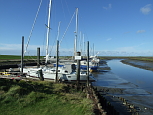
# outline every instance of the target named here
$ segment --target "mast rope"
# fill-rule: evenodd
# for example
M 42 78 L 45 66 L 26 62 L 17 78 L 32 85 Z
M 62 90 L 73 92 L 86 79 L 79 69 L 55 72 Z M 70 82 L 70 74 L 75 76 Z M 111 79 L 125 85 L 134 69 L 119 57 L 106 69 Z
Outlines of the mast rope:
M 28 41 L 24 52 L 24 56 L 27 51 L 28 46 L 30 41 L 31 35 L 32 37 L 32 33 L 34 29 L 34 28 L 38 15 L 42 2 L 42 0 L 40 0 L 40 2 L 36 15 L 31 29 L 30 34 L 28 38 Z
M 70 25 L 75 14 L 75 11 L 73 15 L 74 16 L 72 16 L 70 21 L 62 37 L 59 43 L 59 47 L 63 39 L 64 38 L 67 31 Z

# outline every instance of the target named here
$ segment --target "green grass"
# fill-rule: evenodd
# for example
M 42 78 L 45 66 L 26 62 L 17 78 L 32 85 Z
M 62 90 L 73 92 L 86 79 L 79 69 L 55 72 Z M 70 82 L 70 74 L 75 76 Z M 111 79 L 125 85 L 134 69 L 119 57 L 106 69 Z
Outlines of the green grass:
M 15 55 L 0 55 L 0 60 L 10 60 L 17 59 L 21 59 L 21 56 Z M 24 59 L 37 59 L 37 56 L 24 56 Z M 42 56 L 39 58 L 43 59 L 44 56 Z
M 17 59 L 21 59 L 21 56 L 17 55 L 0 55 L 0 60 L 10 60 Z M 24 59 L 37 59 L 37 56 L 24 56 Z M 73 57 L 69 56 L 61 56 L 58 58 L 63 59 L 67 58 L 65 59 L 71 59 Z M 40 56 L 40 59 L 44 59 L 45 56 Z
M 134 60 L 147 61 L 151 61 L 152 62 L 153 61 L 153 57 L 149 57 L 137 56 L 115 56 L 117 57 L 113 56 L 100 56 L 99 58 L 102 60 L 116 59 L 130 59 Z
M 69 87 L 65 84 L 54 83 L 45 81 L 32 81 L 24 82 L 26 81 L 21 81 L 18 83 L 16 82 L 3 79 L 0 79 L 0 115 L 18 115 L 22 114 L 23 115 L 91 115 L 92 113 L 92 104 L 91 100 L 87 99 L 84 93 L 80 91 L 78 91 L 70 87 Z
M 131 58 L 128 58 L 134 60 L 147 61 L 153 62 L 153 57 L 135 57 Z

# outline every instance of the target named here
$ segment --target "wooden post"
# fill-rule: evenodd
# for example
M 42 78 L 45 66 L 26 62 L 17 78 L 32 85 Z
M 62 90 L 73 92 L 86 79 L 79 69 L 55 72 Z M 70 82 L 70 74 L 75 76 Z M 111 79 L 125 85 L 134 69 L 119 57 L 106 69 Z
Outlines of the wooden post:
M 22 36 L 22 49 L 21 62 L 21 74 L 23 74 L 23 64 L 24 52 L 24 36 Z
M 87 86 L 89 86 L 89 41 L 87 41 Z
M 80 81 L 80 60 L 78 58 L 77 63 L 77 85 L 79 85 Z M 81 56 L 81 52 L 77 52 L 76 55 L 77 56 Z
M 41 67 L 40 66 L 40 47 L 38 47 L 37 50 L 37 68 Z
M 58 55 L 59 51 L 58 52 L 59 48 L 59 41 L 57 39 L 57 50 L 56 55 L 57 53 L 56 58 L 56 75 L 55 82 L 59 81 L 58 80 L 58 64 L 59 58 L 58 60 L 59 56 L 59 53 Z
M 38 71 L 38 76 L 41 81 L 45 81 L 44 80 L 42 69 L 41 69 L 39 70 Z

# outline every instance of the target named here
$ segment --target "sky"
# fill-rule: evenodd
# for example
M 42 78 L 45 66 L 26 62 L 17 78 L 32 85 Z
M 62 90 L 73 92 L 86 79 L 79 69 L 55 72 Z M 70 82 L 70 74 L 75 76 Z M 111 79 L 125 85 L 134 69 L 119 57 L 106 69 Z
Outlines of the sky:
M 107 56 L 153 56 L 153 0 L 52 0 L 52 4 L 50 26 L 49 46 L 49 50 L 50 56 L 56 55 L 56 43 L 58 38 L 60 44 L 59 55 L 64 56 L 70 56 L 74 54 L 74 42 L 76 27 L 76 16 L 74 13 L 78 7 L 78 22 L 77 45 L 77 51 L 81 51 L 83 56 L 85 54 L 87 45 L 87 41 L 89 41 L 89 45 L 90 55 Z M 24 36 L 24 48 L 26 52 L 25 54 L 30 56 L 37 55 L 37 47 L 40 47 L 41 55 L 45 55 L 47 27 L 48 12 L 48 8 L 49 0 L 0 0 L 0 55 L 21 55 L 21 50 L 22 36 Z M 30 39 L 29 43 L 27 48 L 27 44 L 29 37 Z M 33 26 L 31 37 L 29 36 Z M 36 17 L 37 11 L 38 12 L 37 19 Z M 36 20 L 34 24 L 35 18 Z

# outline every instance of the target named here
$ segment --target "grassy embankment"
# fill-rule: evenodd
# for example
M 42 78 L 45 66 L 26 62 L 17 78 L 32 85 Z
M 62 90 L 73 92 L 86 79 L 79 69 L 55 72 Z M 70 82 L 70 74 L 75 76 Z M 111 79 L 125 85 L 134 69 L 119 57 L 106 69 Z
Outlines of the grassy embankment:
M 6 65 L 10 64 L 8 65 L 13 64 L 20 64 L 21 62 L 21 56 L 15 55 L 0 55 L 0 65 Z M 37 63 L 37 56 L 24 56 L 24 63 Z M 72 59 L 72 57 L 70 56 L 60 56 L 59 59 Z M 44 59 L 45 56 L 40 56 L 41 63 L 42 62 L 46 61 L 45 60 L 45 57 Z
M 0 60 L 10 60 L 21 59 L 21 56 L 15 55 L 0 55 Z M 37 56 L 24 56 L 24 59 L 37 59 Z M 66 58 L 67 59 L 71 59 L 71 56 L 60 56 L 59 58 L 61 59 Z M 40 59 L 44 59 L 45 56 L 40 56 Z
M 136 60 L 145 61 L 153 62 L 153 57 L 129 57 L 128 59 Z
M 98 56 L 101 60 L 105 60 L 116 59 L 129 59 L 136 60 L 145 61 L 149 61 L 153 62 L 153 57 L 149 57 L 137 56 Z M 10 60 L 20 60 L 21 58 L 21 56 L 13 55 L 0 55 L 0 62 L 4 62 L 5 61 L 10 62 Z M 37 56 L 26 56 L 25 55 L 24 60 L 28 61 L 32 60 L 36 60 L 37 58 Z M 58 58 L 63 59 L 70 59 L 73 57 L 69 56 L 61 56 Z M 40 59 L 44 59 L 44 56 L 41 56 Z
M 149 61 L 153 62 L 153 57 L 149 57 L 137 56 L 106 56 L 102 57 L 104 56 L 100 56 L 98 57 L 102 60 L 116 59 L 127 59 L 136 60 L 145 61 Z
M 13 64 L 20 64 L 21 62 L 21 56 L 13 55 L 0 55 L 0 65 L 6 65 L 10 64 L 8 65 Z M 37 63 L 37 56 L 24 56 L 24 63 Z M 43 60 L 44 60 L 44 56 L 41 56 L 40 59 Z
M 21 56 L 15 55 L 0 55 L 0 60 L 10 60 L 21 59 Z M 24 56 L 24 59 L 37 59 L 37 56 Z M 40 56 L 40 57 L 42 60 L 44 56 Z
M 21 81 L 17 82 L 13 81 L 10 81 L 6 79 L 0 79 L 0 115 L 21 115 L 19 114 L 26 115 L 91 115 L 92 113 L 92 104 L 91 100 L 87 99 L 84 93 L 73 88 L 69 87 L 65 84 L 54 83 L 45 81 Z

